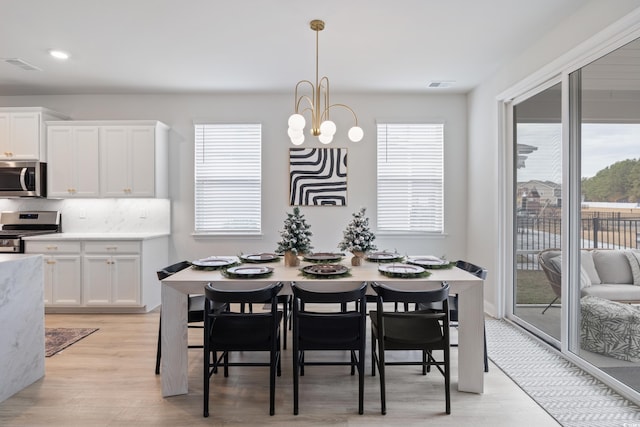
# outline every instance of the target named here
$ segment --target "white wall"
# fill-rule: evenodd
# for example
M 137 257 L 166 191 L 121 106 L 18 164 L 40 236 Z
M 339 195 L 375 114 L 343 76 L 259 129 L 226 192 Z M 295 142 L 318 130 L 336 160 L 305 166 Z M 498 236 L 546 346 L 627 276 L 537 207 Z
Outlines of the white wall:
M 288 117 L 293 107 L 293 93 L 279 94 L 161 95 L 83 95 L 0 97 L 0 106 L 43 106 L 67 114 L 73 119 L 153 119 L 162 121 L 170 126 L 169 173 L 171 208 L 171 231 L 170 260 L 193 259 L 214 254 L 237 254 L 249 251 L 274 251 L 286 213 L 293 209 L 288 204 L 288 151 L 291 146 L 286 133 Z M 355 211 L 365 206 L 375 232 L 376 200 L 376 120 L 407 121 L 445 120 L 445 237 L 430 239 L 410 237 L 378 237 L 376 241 L 380 249 L 396 249 L 402 253 L 446 255 L 450 259 L 465 258 L 467 211 L 466 117 L 467 100 L 465 95 L 373 95 L 332 93 L 332 101 L 346 103 L 355 110 L 366 137 L 359 143 L 347 142 L 346 133 L 349 116 L 338 112 L 332 116 L 339 128 L 332 146 L 348 147 L 348 207 L 306 207 L 301 209 L 311 225 L 313 233 L 312 243 L 317 251 L 336 250 L 344 228 Z M 262 238 L 197 239 L 193 238 L 193 119 L 220 122 L 261 122 L 263 131 L 263 234 Z M 66 201 L 62 208 L 77 211 L 72 201 Z M 307 138 L 306 146 L 322 146 L 317 142 Z M 131 217 L 139 216 L 135 209 Z
M 500 222 L 505 219 L 499 209 L 500 197 L 510 197 L 501 193 L 501 184 L 498 171 L 504 162 L 500 157 L 498 115 L 496 97 L 502 92 L 544 67 L 633 10 L 640 6 L 640 1 L 636 0 L 599 1 L 594 0 L 581 9 L 532 46 L 522 50 L 522 54 L 504 66 L 490 79 L 469 94 L 468 124 L 469 138 L 469 196 L 468 200 L 474 214 L 468 216 L 468 238 L 467 255 L 470 260 L 486 267 L 490 270 L 485 289 L 485 310 L 494 315 L 501 314 L 500 305 L 503 289 L 512 285 L 512 279 L 508 277 L 501 277 L 501 262 L 498 249 L 503 247 L 511 236 L 501 235 Z

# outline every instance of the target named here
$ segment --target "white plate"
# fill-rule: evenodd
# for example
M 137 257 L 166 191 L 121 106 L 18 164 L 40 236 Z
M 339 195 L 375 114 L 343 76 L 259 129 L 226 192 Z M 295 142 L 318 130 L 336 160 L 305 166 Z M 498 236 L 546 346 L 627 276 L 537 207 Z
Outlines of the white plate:
M 272 253 L 255 253 L 257 254 L 253 254 L 241 255 L 241 258 L 246 261 L 259 263 L 260 262 L 270 262 L 279 259 L 279 258 L 276 254 Z
M 261 275 L 270 273 L 274 270 L 272 268 L 264 266 L 238 266 L 232 267 L 227 269 L 226 271 L 231 274 L 235 275 L 248 276 Z
M 383 264 L 379 266 L 379 271 L 388 273 L 399 274 L 418 274 L 422 273 L 426 270 L 420 266 L 405 264 Z
M 423 257 L 410 257 L 407 261 L 411 264 L 422 266 L 436 266 L 443 265 L 448 263 L 448 261 L 439 258 L 434 256 L 425 256 Z
M 197 267 L 221 267 L 231 265 L 235 263 L 239 262 L 238 257 L 223 257 L 213 256 L 206 258 L 194 261 L 193 260 L 191 264 Z

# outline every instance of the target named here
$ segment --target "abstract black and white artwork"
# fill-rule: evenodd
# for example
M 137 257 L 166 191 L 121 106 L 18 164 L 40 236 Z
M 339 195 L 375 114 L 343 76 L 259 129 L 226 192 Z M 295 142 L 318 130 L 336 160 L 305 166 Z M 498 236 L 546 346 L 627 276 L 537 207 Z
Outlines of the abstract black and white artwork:
M 295 206 L 346 206 L 347 186 L 347 148 L 290 148 L 290 205 Z

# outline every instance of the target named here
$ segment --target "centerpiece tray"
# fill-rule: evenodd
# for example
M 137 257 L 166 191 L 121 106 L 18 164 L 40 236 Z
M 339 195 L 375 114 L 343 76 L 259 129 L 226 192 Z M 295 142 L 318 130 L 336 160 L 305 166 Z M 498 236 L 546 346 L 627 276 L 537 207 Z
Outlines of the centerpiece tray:
M 340 264 L 314 264 L 302 268 L 303 274 L 310 275 L 316 277 L 324 277 L 328 278 L 335 277 L 340 277 L 345 275 L 349 273 L 349 269 L 347 267 Z
M 382 251 L 380 252 L 373 252 L 366 255 L 367 260 L 381 263 L 386 262 L 393 262 L 401 260 L 402 256 L 400 254 L 393 252 Z
M 260 278 L 269 276 L 273 272 L 273 268 L 264 266 L 234 266 L 236 267 L 231 267 L 224 270 L 224 276 L 231 278 L 240 278 L 244 279 L 253 278 Z
M 307 254 L 302 258 L 306 261 L 312 262 L 327 263 L 338 262 L 343 258 L 344 254 L 340 253 L 317 252 L 319 253 Z
M 239 259 L 236 257 L 232 257 L 212 256 L 210 257 L 192 261 L 191 264 L 195 269 L 208 270 L 216 270 L 223 267 L 229 267 L 239 263 Z
M 390 264 L 380 265 L 378 269 L 380 273 L 388 277 L 401 278 L 406 278 L 427 277 L 431 274 L 421 266 L 406 264 L 396 263 Z
M 422 257 L 409 257 L 406 262 L 409 264 L 420 266 L 427 269 L 448 269 L 452 268 L 455 264 L 443 259 L 433 256 L 426 256 Z
M 243 262 L 252 263 L 265 263 L 274 262 L 279 260 L 279 255 L 272 253 L 256 253 L 252 254 L 243 254 L 239 257 Z

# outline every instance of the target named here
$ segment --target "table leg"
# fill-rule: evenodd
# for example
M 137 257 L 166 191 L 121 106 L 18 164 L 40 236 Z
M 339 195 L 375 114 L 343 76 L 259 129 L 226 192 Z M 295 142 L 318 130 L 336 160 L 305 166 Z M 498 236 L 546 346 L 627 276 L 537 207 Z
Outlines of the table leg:
M 484 325 L 483 292 L 482 286 L 475 284 L 459 291 L 458 306 L 459 325 L 458 330 L 458 387 L 459 391 L 478 393 L 483 393 L 484 377 Z
M 162 314 L 161 318 L 162 326 L 162 334 L 161 339 L 162 343 L 161 373 L 162 393 L 164 397 L 188 393 L 188 335 L 187 322 L 188 318 L 187 311 L 187 295 L 179 291 L 164 282 L 161 290 L 162 306 Z

